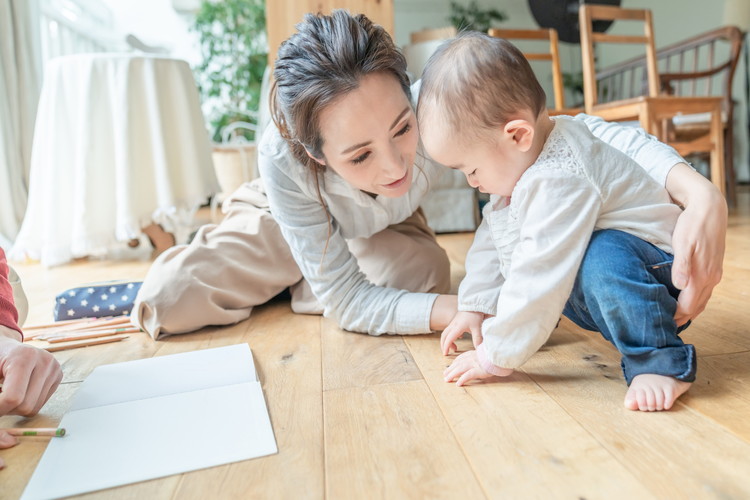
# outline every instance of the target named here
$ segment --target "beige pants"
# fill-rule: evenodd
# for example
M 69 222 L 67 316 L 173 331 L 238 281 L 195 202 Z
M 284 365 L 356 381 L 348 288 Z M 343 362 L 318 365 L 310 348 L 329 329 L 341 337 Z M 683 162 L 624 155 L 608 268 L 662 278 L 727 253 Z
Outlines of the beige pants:
M 262 304 L 290 287 L 292 310 L 298 313 L 321 314 L 322 309 L 305 281 L 277 224 L 270 214 L 266 197 L 261 184 L 256 181 L 242 185 L 224 205 L 226 217 L 220 224 L 203 226 L 190 244 L 173 247 L 161 254 L 151 267 L 139 292 L 132 315 L 133 321 L 155 338 L 166 335 L 193 331 L 205 326 L 233 324 L 249 317 L 254 306 Z M 373 284 L 418 292 L 447 293 L 450 288 L 449 258 L 438 244 L 422 213 L 419 209 L 409 218 L 370 237 L 350 240 L 349 246 L 362 271 Z

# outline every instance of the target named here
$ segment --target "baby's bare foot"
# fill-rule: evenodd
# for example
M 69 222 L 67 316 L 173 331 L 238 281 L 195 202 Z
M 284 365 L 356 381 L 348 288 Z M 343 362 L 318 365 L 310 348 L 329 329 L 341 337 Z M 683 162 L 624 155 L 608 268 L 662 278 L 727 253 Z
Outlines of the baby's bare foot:
M 626 394 L 624 402 L 625 407 L 631 410 L 650 411 L 654 411 L 669 410 L 678 397 L 688 390 L 692 383 L 680 381 L 672 377 L 653 374 L 642 374 L 635 377 L 631 383 L 629 389 Z

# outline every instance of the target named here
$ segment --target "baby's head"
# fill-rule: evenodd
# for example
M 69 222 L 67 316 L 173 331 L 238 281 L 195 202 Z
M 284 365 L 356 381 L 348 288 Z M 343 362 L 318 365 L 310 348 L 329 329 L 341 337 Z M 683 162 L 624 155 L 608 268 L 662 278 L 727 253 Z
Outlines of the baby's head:
M 438 162 L 464 172 L 470 184 L 486 192 L 508 196 L 522 174 L 537 158 L 547 133 L 542 133 L 550 123 L 546 111 L 546 96 L 524 55 L 508 41 L 477 32 L 465 32 L 444 43 L 429 60 L 423 73 L 418 106 L 418 118 L 422 139 L 427 153 Z

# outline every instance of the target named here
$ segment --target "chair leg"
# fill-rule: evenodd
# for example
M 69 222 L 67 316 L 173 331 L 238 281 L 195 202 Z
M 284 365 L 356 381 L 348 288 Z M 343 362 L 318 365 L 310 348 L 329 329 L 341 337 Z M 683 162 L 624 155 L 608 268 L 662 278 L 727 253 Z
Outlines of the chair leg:
M 724 153 L 724 130 L 721 115 L 721 109 L 719 105 L 711 112 L 711 125 L 710 132 L 712 147 L 710 159 L 711 179 L 712 183 L 719 188 L 722 195 L 726 198 L 727 194 L 726 183 Z
M 734 205 L 736 201 L 736 179 L 733 160 L 734 160 L 734 146 L 733 127 L 727 126 L 724 130 L 724 159 L 725 163 L 724 166 L 726 174 L 727 194 L 727 201 L 730 205 Z

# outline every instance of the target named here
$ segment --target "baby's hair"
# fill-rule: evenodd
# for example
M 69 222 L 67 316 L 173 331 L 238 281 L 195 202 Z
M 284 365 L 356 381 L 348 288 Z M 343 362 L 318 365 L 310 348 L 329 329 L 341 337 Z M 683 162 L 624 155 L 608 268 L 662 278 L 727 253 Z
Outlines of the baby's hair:
M 523 53 L 507 40 L 490 36 L 480 32 L 466 31 L 442 44 L 429 60 L 423 72 L 417 112 L 422 132 L 429 123 L 430 116 L 438 110 L 448 129 L 464 137 L 480 137 L 484 131 L 501 127 L 517 116 L 521 110 L 530 110 L 536 118 L 546 106 L 546 96 Z

